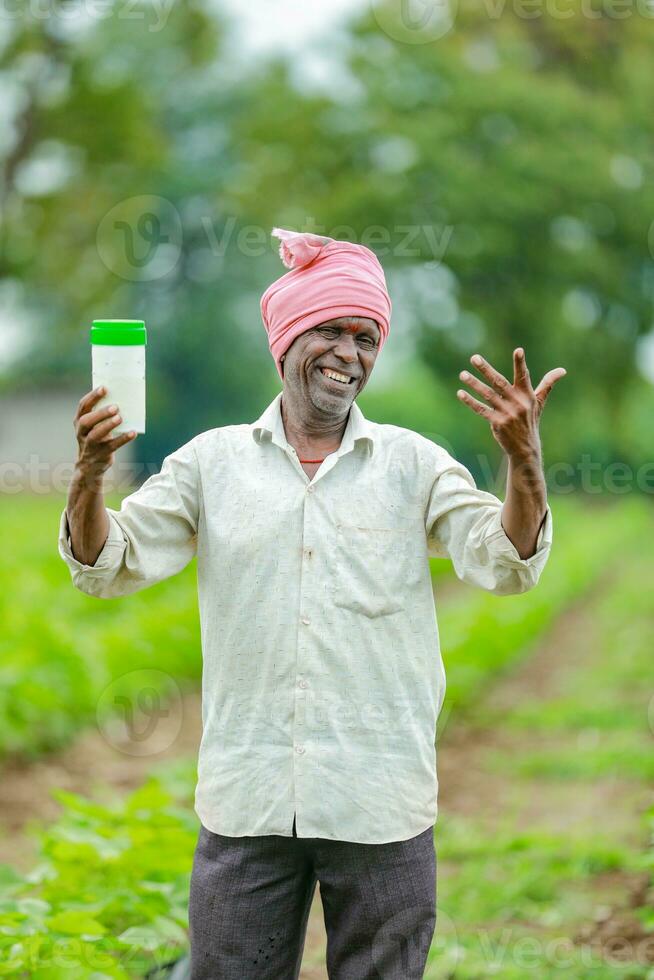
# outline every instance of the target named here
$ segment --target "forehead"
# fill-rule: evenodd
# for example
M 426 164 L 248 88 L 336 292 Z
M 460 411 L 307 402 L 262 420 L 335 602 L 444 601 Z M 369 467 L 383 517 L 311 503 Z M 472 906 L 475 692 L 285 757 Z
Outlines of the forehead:
M 356 333 L 365 330 L 369 331 L 375 334 L 379 334 L 379 329 L 375 319 L 359 316 L 343 316 L 324 321 L 320 326 L 337 326 L 350 332 Z

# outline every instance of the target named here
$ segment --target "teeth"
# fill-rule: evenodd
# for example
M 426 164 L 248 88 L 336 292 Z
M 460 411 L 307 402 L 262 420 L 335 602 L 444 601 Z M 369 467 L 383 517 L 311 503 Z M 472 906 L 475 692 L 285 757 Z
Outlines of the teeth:
M 321 369 L 323 374 L 328 377 L 334 380 L 338 381 L 342 383 L 348 384 L 350 381 L 349 377 L 328 369 Z

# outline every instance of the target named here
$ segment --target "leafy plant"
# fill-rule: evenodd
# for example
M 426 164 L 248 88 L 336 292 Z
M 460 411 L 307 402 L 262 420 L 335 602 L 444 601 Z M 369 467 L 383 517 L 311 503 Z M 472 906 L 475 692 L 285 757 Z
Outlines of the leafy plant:
M 186 787 L 180 798 L 174 795 L 175 782 L 154 776 L 125 800 L 106 806 L 69 792 L 54 791 L 64 808 L 62 817 L 40 834 L 42 859 L 32 872 L 23 876 L 7 865 L 0 866 L 0 975 L 33 980 L 97 980 L 107 977 L 123 980 L 141 976 L 179 958 L 187 946 L 189 876 L 199 823 L 188 803 L 195 774 L 194 767 L 187 763 L 173 773 L 179 794 L 180 778 Z

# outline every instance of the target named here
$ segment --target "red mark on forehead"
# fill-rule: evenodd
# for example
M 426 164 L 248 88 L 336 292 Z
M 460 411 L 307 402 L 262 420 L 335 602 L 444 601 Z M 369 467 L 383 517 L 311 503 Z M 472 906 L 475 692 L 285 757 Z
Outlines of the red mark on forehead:
M 329 321 L 326 325 L 337 327 L 351 333 L 356 333 L 363 330 L 375 332 L 378 328 L 375 322 L 363 322 L 354 320 L 344 320 L 342 321 Z

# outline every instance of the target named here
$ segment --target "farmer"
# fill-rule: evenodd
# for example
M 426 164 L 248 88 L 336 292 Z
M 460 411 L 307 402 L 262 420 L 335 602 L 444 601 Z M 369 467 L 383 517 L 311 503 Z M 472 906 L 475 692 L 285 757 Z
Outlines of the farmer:
M 486 420 L 508 459 L 506 501 L 477 488 L 469 471 L 439 445 L 406 428 L 369 422 L 356 404 L 389 333 L 391 305 L 382 268 L 370 249 L 350 242 L 274 229 L 285 265 L 291 270 L 270 285 L 260 301 L 263 320 L 283 388 L 256 421 L 205 430 L 164 459 L 161 469 L 113 510 L 103 504 L 102 476 L 131 434 L 110 438 L 120 413 L 93 407 L 101 392 L 84 395 L 74 416 L 79 454 L 59 532 L 59 550 L 78 589 L 105 599 L 134 593 L 181 571 L 196 554 L 203 655 L 203 729 L 194 806 L 201 823 L 192 869 L 189 912 L 192 980 L 285 980 L 298 977 L 310 907 L 317 880 L 325 913 L 328 973 L 333 980 L 422 978 L 436 923 L 436 861 L 434 827 L 437 812 L 436 723 L 446 690 L 428 556 L 450 557 L 458 578 L 500 596 L 534 588 L 549 555 L 553 526 L 543 477 L 538 426 L 543 404 L 564 368 L 549 371 L 534 391 L 521 347 L 514 351 L 512 383 L 477 354 L 470 359 L 485 380 L 463 371 L 460 377 L 479 398 L 460 389 L 457 397 Z

